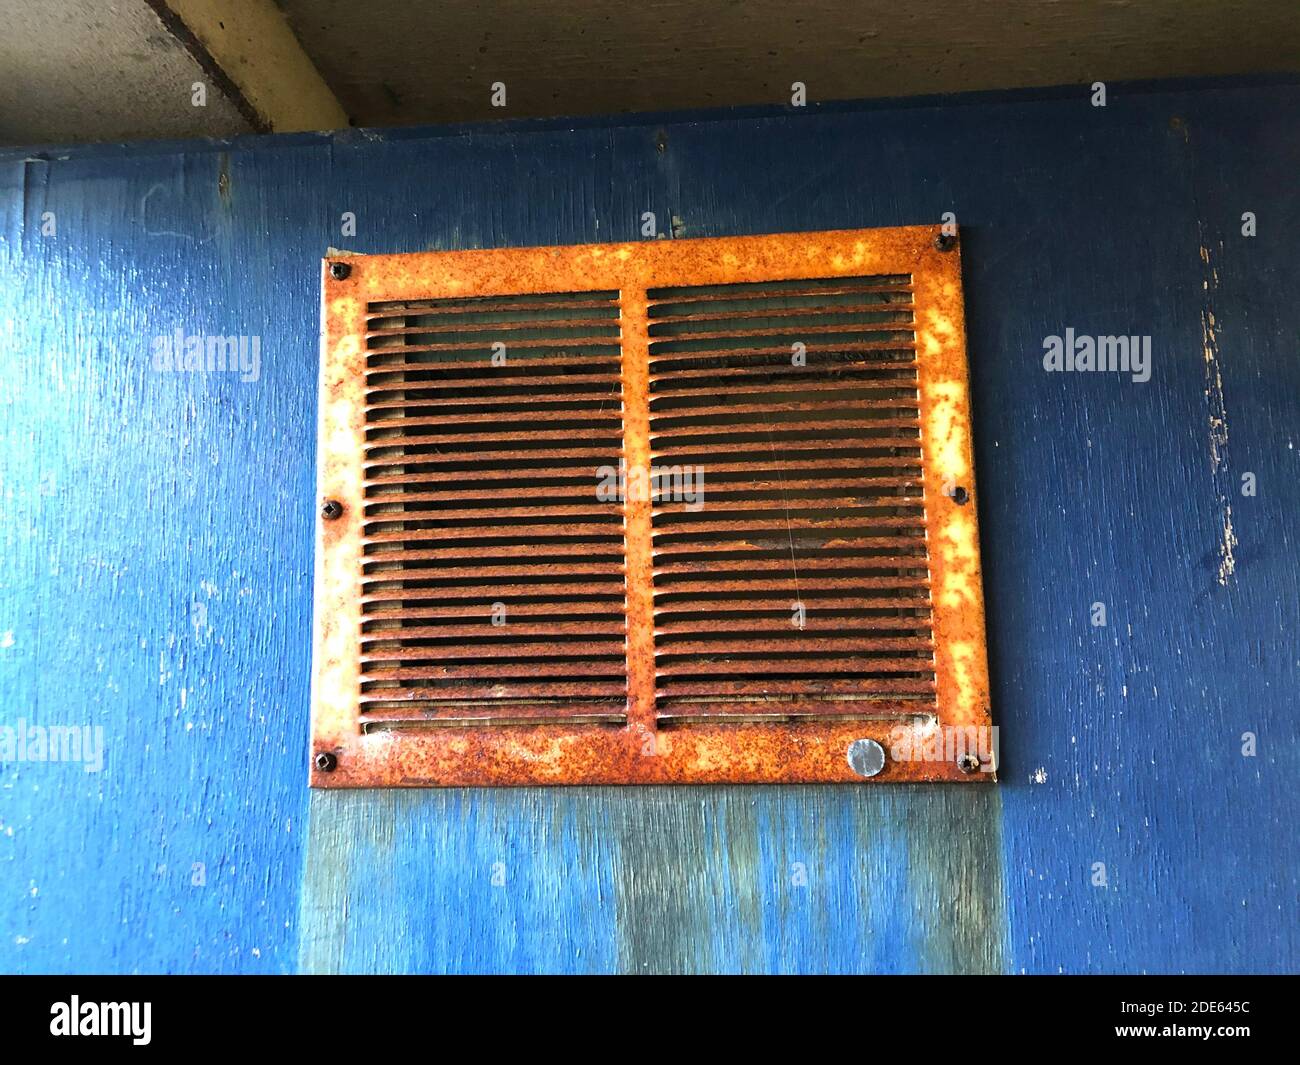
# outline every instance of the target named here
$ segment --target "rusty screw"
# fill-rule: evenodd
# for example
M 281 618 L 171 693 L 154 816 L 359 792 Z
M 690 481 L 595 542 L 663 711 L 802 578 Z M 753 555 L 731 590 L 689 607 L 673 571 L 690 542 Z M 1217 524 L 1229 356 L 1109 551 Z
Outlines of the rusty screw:
M 347 278 L 351 272 L 351 265 L 341 262 L 333 262 L 330 266 L 329 271 L 331 278 L 337 281 L 341 281 Z
M 957 761 L 958 768 L 965 773 L 973 773 L 977 771 L 981 768 L 981 763 L 979 758 L 976 754 L 970 753 L 964 753 L 958 756 Z
M 321 510 L 322 516 L 327 520 L 334 520 L 341 516 L 343 509 L 342 505 L 336 500 L 331 499 L 325 501 Z
M 937 250 L 941 252 L 947 252 L 953 250 L 957 244 L 957 238 L 955 234 L 941 232 L 934 238 L 934 245 Z
M 331 752 L 322 751 L 316 754 L 314 758 L 314 765 L 317 770 L 321 772 L 331 772 L 337 767 L 337 757 Z
M 968 502 L 969 494 L 967 490 L 962 486 L 957 486 L 952 490 L 951 497 L 956 504 L 960 505 L 964 505 Z

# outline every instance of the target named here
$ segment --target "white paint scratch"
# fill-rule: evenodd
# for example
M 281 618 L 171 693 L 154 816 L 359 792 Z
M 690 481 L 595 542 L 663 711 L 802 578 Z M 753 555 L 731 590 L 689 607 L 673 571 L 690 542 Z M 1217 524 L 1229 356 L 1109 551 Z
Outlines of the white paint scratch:
M 1231 504 L 1225 504 L 1222 516 L 1223 520 L 1223 529 L 1221 541 L 1219 546 L 1220 560 L 1218 571 L 1218 580 L 1221 585 L 1226 585 L 1230 576 L 1234 573 L 1235 565 L 1234 549 L 1238 542 L 1233 530 Z
M 1220 362 L 1216 320 L 1209 301 L 1219 282 L 1217 268 L 1212 265 L 1209 248 L 1202 242 L 1199 253 L 1206 270 L 1202 285 L 1207 299 L 1201 312 L 1206 401 L 1211 472 L 1221 519 L 1222 532 L 1217 547 L 1219 558 L 1217 580 L 1222 587 L 1227 585 L 1235 570 L 1234 549 L 1238 542 L 1233 529 L 1230 498 L 1225 467 L 1229 431 Z

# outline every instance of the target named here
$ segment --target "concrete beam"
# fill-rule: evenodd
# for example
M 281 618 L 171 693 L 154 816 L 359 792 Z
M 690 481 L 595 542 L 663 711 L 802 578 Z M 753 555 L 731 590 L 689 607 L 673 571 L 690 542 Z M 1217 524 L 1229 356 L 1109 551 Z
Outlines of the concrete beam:
M 147 0 L 169 28 L 257 130 L 270 132 L 333 129 L 349 126 L 348 116 L 300 44 L 273 0 Z

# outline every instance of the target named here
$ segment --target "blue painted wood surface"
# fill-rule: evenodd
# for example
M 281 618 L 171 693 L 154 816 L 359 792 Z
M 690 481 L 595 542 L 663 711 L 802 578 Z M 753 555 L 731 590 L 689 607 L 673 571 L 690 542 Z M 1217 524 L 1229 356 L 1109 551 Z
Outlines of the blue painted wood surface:
M 1112 88 L 1104 110 L 1079 91 L 728 115 L 0 153 L 0 399 L 5 447 L 0 488 L 0 722 L 104 726 L 104 771 L 34 760 L 0 765 L 0 971 L 226 972 L 351 971 L 1276 971 L 1296 968 L 1300 443 L 1299 88 L 1276 84 Z M 925 223 L 953 210 L 961 223 L 996 719 L 1002 728 L 1003 783 L 997 790 L 852 788 L 616 789 L 307 794 L 306 775 L 319 259 L 329 245 L 381 252 L 638 239 L 643 210 L 687 237 Z M 1042 370 L 1043 337 L 1077 332 L 1152 336 L 1152 380 Z M 152 341 L 175 331 L 261 337 L 259 380 L 152 369 Z M 356 237 L 340 235 L 342 212 L 356 213 Z M 1241 235 L 1244 211 L 1256 213 L 1258 236 Z M 1095 602 L 1106 604 L 1107 627 L 1090 624 Z

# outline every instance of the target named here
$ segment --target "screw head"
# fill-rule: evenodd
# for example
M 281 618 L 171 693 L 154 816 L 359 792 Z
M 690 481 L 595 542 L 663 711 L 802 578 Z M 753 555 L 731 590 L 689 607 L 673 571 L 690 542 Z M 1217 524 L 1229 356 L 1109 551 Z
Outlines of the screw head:
M 965 505 L 969 499 L 969 494 L 966 488 L 962 486 L 956 486 L 951 493 L 951 497 L 956 504 L 961 505 Z
M 979 757 L 973 753 L 964 753 L 958 756 L 957 761 L 958 768 L 965 773 L 973 773 L 978 771 L 981 767 L 981 763 Z
M 323 772 L 331 772 L 337 767 L 337 757 L 331 752 L 322 751 L 317 753 L 313 760 L 314 765 L 317 770 Z
M 886 756 L 883 746 L 877 740 L 864 738 L 852 741 L 847 750 L 847 760 L 851 769 L 861 777 L 870 778 L 879 774 L 885 768 Z
M 341 516 L 343 509 L 342 505 L 336 500 L 331 499 L 324 502 L 321 509 L 322 516 L 327 520 L 334 520 Z
M 940 232 L 934 239 L 934 247 L 941 252 L 947 252 L 953 250 L 957 244 L 957 238 L 955 234 Z
M 332 262 L 329 268 L 329 272 L 332 279 L 339 281 L 346 279 L 351 274 L 351 265 L 341 262 Z

